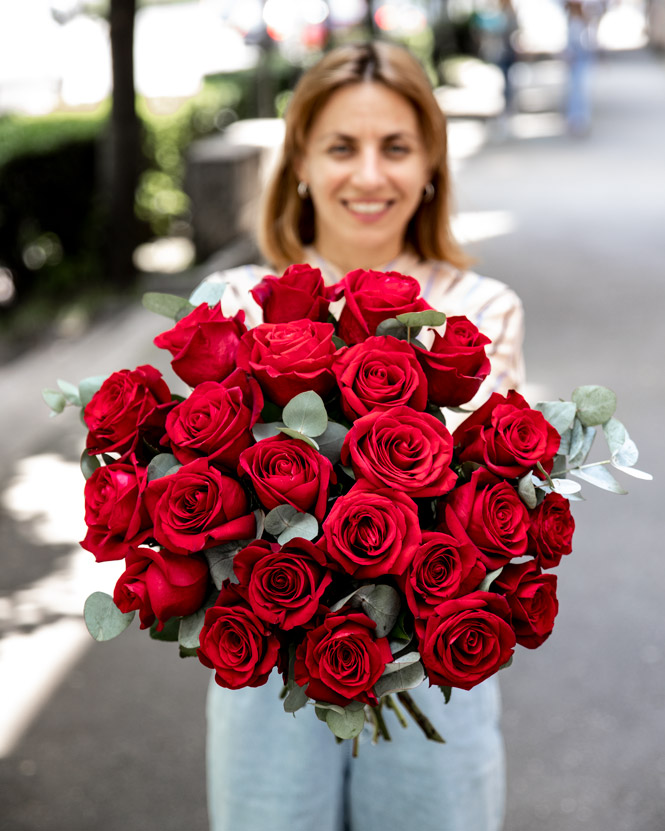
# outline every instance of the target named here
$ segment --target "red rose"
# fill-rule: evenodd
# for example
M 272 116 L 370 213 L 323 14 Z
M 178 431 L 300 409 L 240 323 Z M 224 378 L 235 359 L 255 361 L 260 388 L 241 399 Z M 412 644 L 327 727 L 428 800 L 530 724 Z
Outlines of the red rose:
M 549 472 L 560 443 L 560 435 L 545 419 L 541 412 L 531 409 L 524 398 L 512 389 L 506 397 L 494 392 L 485 404 L 466 419 L 454 432 L 455 447 L 459 446 L 458 456 L 461 462 L 471 461 L 482 465 L 497 475 L 507 478 L 517 478 L 534 469 L 539 462 Z
M 162 629 L 165 622 L 171 618 L 186 616 L 194 613 L 203 605 L 207 591 L 209 571 L 207 561 L 202 556 L 196 555 L 185 557 L 163 550 L 159 551 L 144 547 L 134 549 L 127 555 L 127 568 L 117 582 L 114 592 L 114 603 L 123 612 L 138 610 L 142 629 L 151 626 L 155 619 L 159 621 L 158 631 Z
M 492 589 L 504 594 L 512 612 L 512 624 L 519 644 L 531 649 L 539 647 L 551 634 L 558 609 L 558 601 L 556 595 L 557 577 L 552 574 L 542 574 L 535 561 L 531 560 L 523 563 L 507 565 L 492 585 Z
M 263 397 L 258 383 L 241 370 L 236 370 L 222 382 L 205 382 L 197 386 L 190 396 L 173 408 L 166 418 L 166 433 L 174 455 L 183 464 L 205 455 L 217 465 L 235 472 L 240 453 L 254 441 L 251 431 L 252 426 L 258 421 L 263 404 Z
M 269 510 L 283 504 L 291 505 L 300 511 L 312 513 L 320 523 L 325 514 L 330 483 L 336 481 L 331 462 L 303 441 L 282 434 L 269 438 L 263 439 L 241 453 L 238 468 L 239 475 L 249 478 L 263 507 Z
M 323 322 L 327 320 L 331 293 L 326 289 L 320 270 L 305 264 L 296 264 L 288 267 L 280 278 L 268 274 L 250 292 L 254 299 L 263 309 L 263 322 L 268 323 L 280 323 L 303 319 L 308 319 Z
M 416 629 L 420 642 L 420 651 L 430 684 L 470 689 L 491 676 L 507 662 L 513 653 L 516 641 L 515 634 L 509 623 L 510 610 L 506 599 L 492 592 L 477 591 L 463 597 L 444 601 L 426 621 L 416 620 Z
M 323 537 L 318 544 L 325 548 L 331 560 L 338 564 L 346 572 L 357 578 L 370 578 L 387 574 L 401 574 L 408 565 L 421 539 L 421 534 L 417 506 L 413 500 L 403 493 L 386 488 L 377 490 L 365 482 L 357 482 L 346 495 L 338 497 L 323 525 Z
M 224 475 L 202 458 L 183 466 L 173 473 L 151 481 L 146 488 L 144 499 L 153 523 L 153 536 L 161 544 L 175 553 L 186 554 L 214 546 L 225 541 L 253 538 L 257 526 L 254 515 L 248 512 L 248 499 L 241 485 L 236 480 Z
M 530 512 L 530 526 L 528 532 L 528 553 L 532 554 L 541 568 L 546 569 L 552 568 L 558 565 L 562 556 L 570 554 L 572 550 L 572 539 L 575 527 L 574 519 L 571 513 L 568 500 L 559 494 L 553 492 L 547 494 L 544 499 L 537 508 Z
M 276 635 L 252 610 L 234 586 L 226 585 L 221 591 L 215 605 L 206 611 L 205 620 L 200 636 L 200 648 L 196 651 L 200 661 L 207 667 L 216 671 L 215 680 L 218 685 L 232 689 L 261 686 L 266 683 L 270 673 L 278 661 L 280 645 Z
M 415 351 L 427 378 L 430 401 L 440 407 L 452 407 L 461 405 L 471 400 L 490 371 L 490 362 L 485 353 L 485 346 L 491 342 L 475 325 L 464 316 L 447 317 L 443 336 L 434 331 L 434 339 L 429 351 L 418 347 Z
M 438 496 L 451 490 L 458 476 L 449 467 L 452 457 L 453 440 L 447 428 L 436 418 L 430 414 L 417 412 L 406 406 L 399 406 L 385 411 L 374 411 L 356 421 L 345 437 L 341 455 L 342 464 L 351 465 L 357 478 L 364 479 L 377 487 L 390 487 L 407 493 L 413 497 Z
M 277 625 L 283 631 L 308 623 L 319 610 L 322 595 L 332 580 L 323 552 L 312 543 L 302 538 L 295 538 L 282 547 L 262 540 L 256 540 L 237 554 L 233 562 L 234 571 L 254 612 L 267 623 Z
M 244 324 L 245 312 L 240 310 L 233 318 L 224 317 L 220 302 L 211 308 L 207 303 L 202 303 L 182 319 L 171 329 L 158 335 L 153 341 L 157 347 L 166 349 L 174 356 L 171 365 L 177 376 L 192 387 L 207 381 L 220 381 L 227 377 L 236 367 L 236 357 L 240 336 L 247 331 Z
M 336 353 L 333 368 L 341 394 L 342 410 L 351 422 L 375 409 L 385 410 L 400 405 L 407 405 L 416 410 L 424 410 L 427 404 L 427 381 L 410 345 L 392 337 L 380 336 L 371 338 L 350 348 L 343 348 Z
M 133 545 L 137 545 L 148 537 L 151 531 L 150 519 L 141 501 L 141 495 L 146 483 L 146 469 L 137 465 L 136 459 L 133 455 L 128 463 L 118 462 L 97 468 L 86 482 L 84 491 L 85 501 L 85 521 L 88 528 L 85 539 L 81 543 L 82 547 L 93 553 L 97 562 L 123 559 Z
M 125 456 L 135 450 L 141 452 L 140 440 L 144 437 L 157 444 L 163 435 L 163 423 L 166 417 L 166 412 L 172 405 L 170 392 L 159 371 L 150 365 L 142 365 L 133 370 L 121 370 L 108 377 L 84 409 L 84 421 L 89 431 L 86 444 L 88 452 L 92 455 L 115 452 Z M 156 410 L 161 414 L 157 419 L 150 419 Z
M 426 618 L 433 614 L 437 606 L 445 600 L 461 596 L 476 590 L 485 576 L 486 570 L 479 558 L 480 553 L 458 523 L 455 534 L 438 531 L 424 532 L 422 542 L 416 549 L 411 564 L 402 579 L 406 600 L 414 616 L 418 618 Z
M 382 272 L 358 269 L 347 274 L 340 284 L 344 292 L 345 304 L 339 319 L 338 334 L 346 344 L 351 345 L 364 341 L 367 337 L 376 333 L 377 326 L 383 321 L 403 313 L 423 311 L 432 308 L 420 295 L 420 285 L 415 278 L 395 272 Z
M 340 612 L 327 614 L 320 626 L 307 632 L 304 641 L 297 646 L 295 664 L 295 681 L 302 687 L 306 687 L 306 693 L 311 699 L 344 706 L 355 700 L 376 706 L 377 700 L 372 688 L 393 658 L 387 638 L 376 638 L 374 634 L 375 622 L 361 612 Z
M 449 519 L 449 511 L 453 512 L 472 541 L 480 550 L 482 559 L 489 570 L 503 565 L 511 559 L 526 553 L 529 518 L 527 510 L 514 489 L 508 483 L 479 468 L 473 473 L 469 482 L 458 487 L 446 497 L 440 508 L 443 521 L 441 530 L 445 530 L 447 524 L 454 521 Z
M 323 397 L 330 391 L 334 384 L 334 376 L 331 369 L 333 355 L 336 349 L 332 339 L 334 328 L 332 324 L 305 320 L 299 320 L 290 323 L 262 324 L 253 328 L 242 337 L 238 351 L 237 362 L 239 367 L 251 373 L 259 382 L 266 396 L 280 406 L 284 406 L 296 395 L 308 390 L 313 390 Z

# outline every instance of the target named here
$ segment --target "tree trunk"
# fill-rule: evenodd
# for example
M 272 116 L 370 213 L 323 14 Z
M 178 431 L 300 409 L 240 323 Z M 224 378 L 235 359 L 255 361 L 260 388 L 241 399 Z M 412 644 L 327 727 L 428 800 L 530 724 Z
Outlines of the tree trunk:
M 140 170 L 141 128 L 135 105 L 134 68 L 133 52 L 136 0 L 110 0 L 110 30 L 112 61 L 113 93 L 109 143 L 109 225 L 107 257 L 107 274 L 113 285 L 124 288 L 132 284 L 135 274 L 132 257 L 138 238 L 138 225 L 134 211 L 135 196 Z

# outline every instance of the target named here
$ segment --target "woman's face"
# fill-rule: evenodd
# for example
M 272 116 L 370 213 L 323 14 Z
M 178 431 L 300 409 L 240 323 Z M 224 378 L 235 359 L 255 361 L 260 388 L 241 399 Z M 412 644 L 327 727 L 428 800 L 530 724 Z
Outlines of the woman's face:
M 304 156 L 297 167 L 298 178 L 308 184 L 315 211 L 315 244 L 321 255 L 342 267 L 374 267 L 387 263 L 402 251 L 407 225 L 422 200 L 423 190 L 431 175 L 428 164 L 426 151 L 414 108 L 405 98 L 380 83 L 362 82 L 342 88 L 334 93 L 316 118 L 307 137 Z

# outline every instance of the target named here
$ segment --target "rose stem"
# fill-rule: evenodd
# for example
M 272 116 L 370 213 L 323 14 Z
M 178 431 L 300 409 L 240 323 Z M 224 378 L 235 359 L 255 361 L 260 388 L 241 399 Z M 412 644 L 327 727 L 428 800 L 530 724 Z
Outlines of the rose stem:
M 359 736 L 355 736 L 353 739 L 352 755 L 353 759 L 358 757 L 359 743 Z
M 387 741 L 391 741 L 391 736 L 383 718 L 382 706 L 380 703 L 373 711 L 374 716 L 378 732 Z
M 434 727 L 429 720 L 415 703 L 407 691 L 401 691 L 396 694 L 398 698 L 409 714 L 416 722 L 423 731 L 429 740 L 445 743 L 445 741 Z
M 403 728 L 408 728 L 408 723 L 401 710 L 398 706 L 394 700 L 391 695 L 386 695 L 384 700 L 388 708 L 392 710 L 395 714 L 400 723 Z

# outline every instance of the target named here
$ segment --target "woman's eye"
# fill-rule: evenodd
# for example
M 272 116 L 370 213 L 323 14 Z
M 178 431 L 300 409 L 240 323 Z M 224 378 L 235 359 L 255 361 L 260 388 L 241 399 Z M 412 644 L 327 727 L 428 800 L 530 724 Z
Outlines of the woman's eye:
M 334 145 L 328 148 L 328 154 L 332 155 L 337 157 L 350 155 L 351 151 L 351 147 L 348 145 L 343 145 Z
M 408 146 L 396 144 L 391 144 L 386 146 L 385 151 L 389 156 L 397 157 L 406 155 L 410 153 L 410 149 Z

